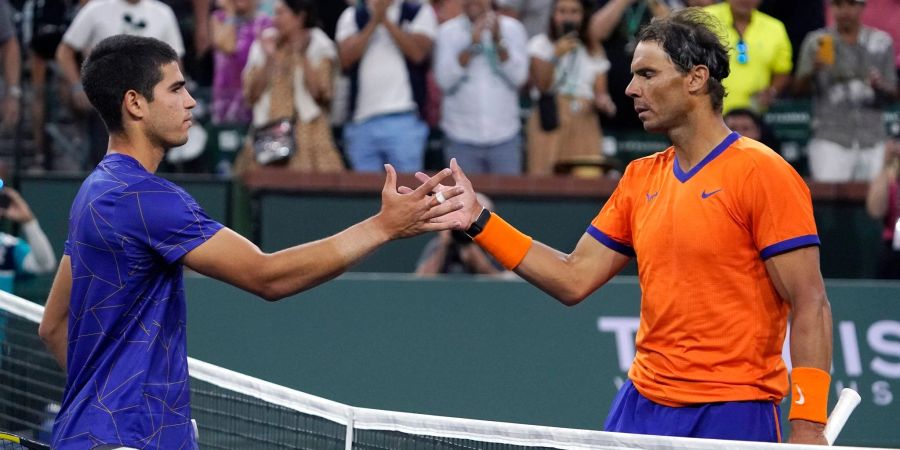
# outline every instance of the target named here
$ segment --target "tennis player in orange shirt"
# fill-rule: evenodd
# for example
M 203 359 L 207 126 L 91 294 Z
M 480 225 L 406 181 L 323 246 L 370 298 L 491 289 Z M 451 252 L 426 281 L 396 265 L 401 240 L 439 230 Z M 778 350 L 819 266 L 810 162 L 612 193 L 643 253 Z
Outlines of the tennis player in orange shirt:
M 832 320 L 819 265 L 819 245 L 809 190 L 799 175 L 774 151 L 727 128 L 720 113 L 725 92 L 721 82 L 729 73 L 727 50 L 714 32 L 714 19 L 697 9 L 685 9 L 642 29 L 631 66 L 633 78 L 626 90 L 646 131 L 666 134 L 674 146 L 631 163 L 611 197 L 587 229 L 572 253 L 566 254 L 534 241 L 476 202 L 472 185 L 455 161 L 450 162 L 456 184 L 465 188 L 463 209 L 442 219 L 460 221 L 477 243 L 507 267 L 568 306 L 577 304 L 619 272 L 632 257 L 637 259 L 642 294 L 640 327 L 636 337 L 636 356 L 627 381 L 615 398 L 604 428 L 609 431 L 737 440 L 780 441 L 780 401 L 793 389 L 790 417 L 792 443 L 826 444 L 823 434 L 830 380 Z M 792 383 L 781 354 L 789 320 L 791 327 Z

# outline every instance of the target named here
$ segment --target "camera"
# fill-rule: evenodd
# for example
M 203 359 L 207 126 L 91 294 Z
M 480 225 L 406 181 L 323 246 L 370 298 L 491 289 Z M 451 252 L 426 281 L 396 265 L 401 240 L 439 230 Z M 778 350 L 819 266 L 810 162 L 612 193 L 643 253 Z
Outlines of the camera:
M 579 30 L 579 25 L 575 22 L 570 21 L 566 21 L 562 23 L 562 34 L 567 35 L 573 33 L 577 34 Z

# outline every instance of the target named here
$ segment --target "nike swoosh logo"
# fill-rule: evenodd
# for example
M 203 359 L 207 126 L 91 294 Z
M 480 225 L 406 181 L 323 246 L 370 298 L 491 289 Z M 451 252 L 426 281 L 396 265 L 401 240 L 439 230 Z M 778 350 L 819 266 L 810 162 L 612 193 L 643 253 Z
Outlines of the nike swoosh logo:
M 659 193 L 658 191 L 652 194 L 648 193 L 647 192 L 646 197 L 648 202 L 652 201 Z
M 794 402 L 798 405 L 804 405 L 805 403 L 805 398 L 799 385 L 796 386 L 796 387 L 799 398 Z
M 714 195 L 722 190 L 721 188 L 714 191 L 708 193 L 704 190 L 701 195 L 702 199 L 706 199 Z

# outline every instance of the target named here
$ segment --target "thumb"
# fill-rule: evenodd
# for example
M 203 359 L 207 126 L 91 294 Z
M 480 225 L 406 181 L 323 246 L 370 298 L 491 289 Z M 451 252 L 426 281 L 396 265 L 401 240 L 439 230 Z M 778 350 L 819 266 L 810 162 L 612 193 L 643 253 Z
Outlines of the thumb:
M 396 193 L 397 191 L 396 185 L 397 181 L 397 175 L 395 170 L 391 164 L 386 164 L 384 165 L 386 173 L 385 182 L 382 193 Z

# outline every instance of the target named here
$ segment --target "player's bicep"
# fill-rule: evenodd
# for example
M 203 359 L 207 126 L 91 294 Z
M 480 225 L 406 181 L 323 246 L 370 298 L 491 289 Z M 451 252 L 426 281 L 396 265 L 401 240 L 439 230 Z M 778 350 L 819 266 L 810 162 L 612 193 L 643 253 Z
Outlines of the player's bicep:
M 223 281 L 250 292 L 259 293 L 259 287 L 262 281 L 260 277 L 264 274 L 266 255 L 253 243 L 234 231 L 226 227 L 221 229 L 206 241 L 185 254 L 182 261 L 188 267 L 195 271 L 210 277 Z
M 766 269 L 779 295 L 791 304 L 794 309 L 798 307 L 797 302 L 817 302 L 825 298 L 824 282 L 820 271 L 819 256 L 819 248 L 815 246 L 808 246 L 770 257 L 766 261 Z
M 569 255 L 570 265 L 581 278 L 588 281 L 592 291 L 597 289 L 622 270 L 627 263 L 631 260 L 630 256 L 615 250 L 602 243 L 589 233 L 585 233 L 578 242 L 574 251 Z

